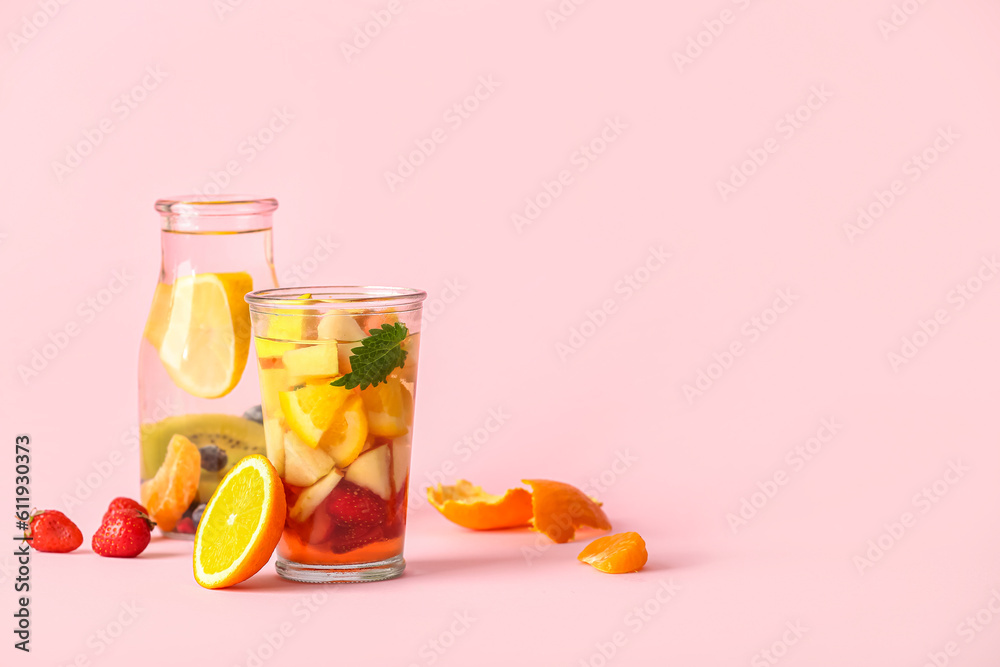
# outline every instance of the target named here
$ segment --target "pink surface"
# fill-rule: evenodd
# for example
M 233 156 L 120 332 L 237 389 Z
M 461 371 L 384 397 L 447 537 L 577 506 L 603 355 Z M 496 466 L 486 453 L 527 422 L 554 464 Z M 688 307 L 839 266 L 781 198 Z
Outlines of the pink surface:
M 215 187 L 278 197 L 275 257 L 283 283 L 402 284 L 428 290 L 412 488 L 461 476 L 499 491 L 523 477 L 549 477 L 585 486 L 603 501 L 616 529 L 641 531 L 652 555 L 645 572 L 613 578 L 574 562 L 582 543 L 552 546 L 528 531 L 469 534 L 420 504 L 413 510 L 402 580 L 354 587 L 311 587 L 280 582 L 272 569 L 226 593 L 200 590 L 190 577 L 189 544 L 158 541 L 137 561 L 39 554 L 33 561 L 31 656 L 3 647 L 4 664 L 176 665 L 182 655 L 198 664 L 544 665 L 995 665 L 1000 648 L 999 457 L 997 446 L 998 298 L 996 201 L 1000 8 L 987 0 L 809 3 L 745 0 L 706 3 L 435 0 L 334 3 L 215 0 L 164 2 L 6 0 L 0 12 L 6 45 L 0 50 L 0 271 L 4 282 L 2 414 L 8 453 L 18 432 L 33 437 L 32 502 L 70 509 L 89 538 L 109 498 L 137 491 L 135 354 L 158 268 L 157 197 Z M 357 54 L 341 47 L 390 5 L 398 11 Z M 0 557 L 4 615 L 14 610 L 12 558 Z M 10 41 L 42 7 L 55 13 L 30 39 Z M 64 344 L 26 380 L 20 372 L 52 339 Z M 13 501 L 13 453 L 1 465 L 5 504 Z

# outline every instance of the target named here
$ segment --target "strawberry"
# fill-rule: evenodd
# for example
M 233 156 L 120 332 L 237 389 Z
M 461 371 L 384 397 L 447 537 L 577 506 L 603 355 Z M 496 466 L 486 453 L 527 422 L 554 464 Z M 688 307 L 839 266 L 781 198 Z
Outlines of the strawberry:
M 110 503 L 103 518 L 106 519 L 113 511 L 131 509 L 142 513 L 148 516 L 148 510 L 138 502 L 132 499 L 125 497 L 117 497 Z
M 92 550 L 100 555 L 108 557 L 131 558 L 140 554 L 150 542 L 151 530 L 155 524 L 144 514 L 132 509 L 114 510 L 106 515 L 104 520 L 92 539 Z
M 338 526 L 331 535 L 330 545 L 331 552 L 339 554 L 346 553 L 385 538 L 383 526 L 356 526 Z
M 343 479 L 334 489 L 326 500 L 326 508 L 337 525 L 346 526 L 364 526 L 368 527 L 380 524 L 386 519 L 386 506 L 384 501 L 376 494 L 365 488 L 347 481 Z
M 32 514 L 29 520 L 29 529 L 23 534 L 31 539 L 30 544 L 35 549 L 42 552 L 66 553 L 75 550 L 82 544 L 83 538 L 82 534 L 78 527 L 61 512 L 53 510 L 46 510 Z
M 175 527 L 175 531 L 180 533 L 193 534 L 197 531 L 193 519 L 190 517 L 184 517 L 179 521 Z

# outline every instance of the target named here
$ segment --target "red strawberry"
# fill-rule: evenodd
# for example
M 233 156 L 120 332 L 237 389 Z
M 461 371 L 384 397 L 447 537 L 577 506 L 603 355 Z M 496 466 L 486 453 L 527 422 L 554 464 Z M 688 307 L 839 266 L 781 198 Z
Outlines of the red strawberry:
M 197 531 L 193 520 L 190 516 L 181 519 L 175 526 L 175 531 L 181 533 L 193 534 Z
M 377 525 L 373 527 L 367 526 L 338 526 L 333 533 L 330 544 L 331 551 L 340 555 L 385 538 L 383 526 Z
M 149 544 L 153 524 L 145 514 L 131 510 L 116 510 L 107 515 L 92 539 L 92 550 L 100 555 L 110 557 L 130 558 L 139 555 Z
M 79 547 L 83 541 L 82 533 L 76 525 L 61 512 L 53 510 L 47 510 L 32 514 L 29 520 L 29 529 L 24 533 L 25 537 L 31 537 L 30 545 L 38 551 L 61 553 L 71 552 Z
M 148 510 L 138 502 L 132 499 L 125 497 L 117 497 L 110 503 L 102 521 L 107 519 L 108 516 L 113 512 L 117 510 L 135 510 L 143 514 L 148 516 Z
M 386 504 L 379 496 L 367 489 L 342 479 L 331 493 L 326 502 L 327 509 L 336 524 L 340 526 L 369 527 L 381 524 L 386 519 Z

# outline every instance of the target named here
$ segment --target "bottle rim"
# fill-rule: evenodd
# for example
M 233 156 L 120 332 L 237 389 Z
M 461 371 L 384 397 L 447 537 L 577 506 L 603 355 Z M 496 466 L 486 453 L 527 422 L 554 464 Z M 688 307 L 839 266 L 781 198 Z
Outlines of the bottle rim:
M 278 206 L 278 199 L 245 195 L 184 195 L 182 196 L 162 198 L 156 201 L 155 207 L 162 217 L 162 228 L 169 231 L 196 232 L 244 232 L 271 229 L 271 214 Z

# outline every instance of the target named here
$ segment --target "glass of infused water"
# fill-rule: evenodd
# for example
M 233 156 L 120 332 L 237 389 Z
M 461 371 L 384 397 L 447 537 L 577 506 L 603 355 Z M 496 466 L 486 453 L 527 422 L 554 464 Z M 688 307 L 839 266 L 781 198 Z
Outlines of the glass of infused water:
M 283 481 L 288 509 L 276 567 L 281 577 L 302 582 L 352 582 L 386 580 L 401 575 L 404 569 L 403 549 L 416 389 L 423 290 L 385 287 L 303 287 L 257 291 L 247 294 L 256 350 L 267 455 Z

